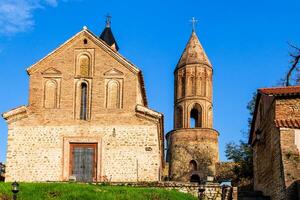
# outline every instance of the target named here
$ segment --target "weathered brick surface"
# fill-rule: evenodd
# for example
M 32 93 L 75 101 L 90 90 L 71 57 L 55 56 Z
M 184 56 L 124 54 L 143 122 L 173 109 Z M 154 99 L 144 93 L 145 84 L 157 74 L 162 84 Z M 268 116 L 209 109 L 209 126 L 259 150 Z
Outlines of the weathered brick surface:
M 275 98 L 263 95 L 261 98 L 257 109 L 255 127 L 254 126 L 255 136 L 252 142 L 253 150 L 254 174 L 254 189 L 263 192 L 265 196 L 270 196 L 272 200 L 278 200 L 289 199 L 289 193 L 287 189 L 292 183 L 300 178 L 300 167 L 299 150 L 297 147 L 296 134 L 298 134 L 298 129 L 277 127 L 276 120 L 291 120 L 299 119 L 300 114 L 300 101 L 298 97 L 279 98 Z
M 160 180 L 163 164 L 163 132 L 162 115 L 147 108 L 140 71 L 117 53 L 100 41 L 87 30 L 83 30 L 62 46 L 27 70 L 30 76 L 29 97 L 29 105 L 3 114 L 8 123 L 7 172 L 7 181 L 63 181 L 68 180 L 71 174 L 69 167 L 70 162 L 70 143 L 97 143 L 97 181 L 115 181 L 119 182 L 144 181 L 156 181 Z M 87 120 L 80 120 L 80 92 L 79 87 L 81 82 L 85 82 L 87 86 Z M 88 55 L 90 59 L 90 70 L 84 69 L 84 75 L 80 74 L 79 58 L 81 54 Z M 56 92 L 45 98 L 45 84 L 48 80 L 55 81 Z M 111 94 L 107 84 L 111 80 L 117 82 L 117 87 Z M 87 40 L 87 45 L 82 41 Z M 50 100 L 55 102 L 44 102 Z
M 194 32 L 193 32 L 177 65 L 174 74 L 174 129 L 167 134 L 168 146 L 168 153 L 167 158 L 170 165 L 169 169 L 170 179 L 176 181 L 190 181 L 192 176 L 197 177 L 202 180 L 206 180 L 207 176 L 215 176 L 215 166 L 219 159 L 218 146 L 218 137 L 219 133 L 213 129 L 212 80 L 212 67 L 198 38 Z M 195 120 L 194 127 L 192 121 Z
M 285 99 L 277 99 L 276 102 L 276 112 L 275 110 L 276 115 L 276 119 L 300 119 L 300 98 L 287 98 Z

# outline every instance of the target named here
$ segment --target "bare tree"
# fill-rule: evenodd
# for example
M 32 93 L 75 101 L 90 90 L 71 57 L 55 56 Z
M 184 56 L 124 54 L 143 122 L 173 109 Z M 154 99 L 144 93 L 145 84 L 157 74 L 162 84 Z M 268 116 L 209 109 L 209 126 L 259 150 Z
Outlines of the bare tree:
M 294 45 L 293 45 L 289 43 L 290 47 L 292 47 L 293 48 L 295 52 L 294 53 L 290 53 L 291 58 L 292 56 L 292 62 L 291 60 L 292 66 L 289 70 L 286 77 L 286 86 L 290 86 L 290 78 L 293 71 L 294 70 L 295 70 L 299 62 L 300 58 L 300 49 Z M 299 77 L 297 81 L 298 83 L 299 79 Z

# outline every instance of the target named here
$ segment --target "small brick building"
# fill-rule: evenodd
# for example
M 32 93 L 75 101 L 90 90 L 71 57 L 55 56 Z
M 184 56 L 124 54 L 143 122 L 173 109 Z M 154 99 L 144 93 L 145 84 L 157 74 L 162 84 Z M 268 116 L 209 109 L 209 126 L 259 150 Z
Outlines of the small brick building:
M 164 159 L 164 148 L 163 115 L 148 108 L 142 73 L 139 69 L 118 53 L 118 46 L 114 38 L 108 21 L 106 27 L 99 38 L 85 27 L 78 33 L 45 57 L 27 69 L 30 81 L 29 88 L 29 104 L 4 113 L 3 116 L 8 125 L 8 138 L 6 170 L 6 181 L 68 181 L 70 178 L 85 182 L 111 181 L 116 182 L 160 181 Z
M 300 136 L 300 86 L 291 86 L 289 87 L 265 88 L 258 90 L 255 108 L 250 135 L 249 142 L 253 148 L 254 180 L 254 190 L 258 191 L 262 191 L 265 196 L 270 196 L 272 200 L 280 200 L 297 199 L 299 198 L 297 188 L 300 188 L 298 180 L 300 180 Z

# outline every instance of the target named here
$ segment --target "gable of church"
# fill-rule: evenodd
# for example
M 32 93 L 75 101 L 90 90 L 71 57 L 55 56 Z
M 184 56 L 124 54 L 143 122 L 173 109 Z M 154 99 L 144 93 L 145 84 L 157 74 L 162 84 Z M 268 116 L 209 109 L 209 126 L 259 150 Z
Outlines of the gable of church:
M 53 113 L 59 113 L 58 109 L 62 110 L 65 114 L 64 118 L 75 119 L 82 119 L 87 120 L 100 118 L 104 114 L 119 114 L 131 112 L 134 113 L 136 105 L 147 106 L 147 102 L 145 92 L 141 71 L 89 31 L 84 29 L 51 53 L 26 70 L 30 76 L 30 89 L 29 106 L 32 112 L 39 114 L 54 117 Z

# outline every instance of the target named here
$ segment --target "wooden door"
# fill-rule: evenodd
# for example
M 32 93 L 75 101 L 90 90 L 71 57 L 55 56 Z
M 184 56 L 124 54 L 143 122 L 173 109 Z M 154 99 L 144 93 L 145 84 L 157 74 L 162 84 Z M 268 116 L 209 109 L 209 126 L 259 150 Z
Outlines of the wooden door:
M 71 144 L 71 154 L 70 165 L 71 175 L 76 177 L 76 181 L 81 182 L 92 182 L 96 180 L 96 173 L 97 153 L 96 149 L 97 145 L 95 144 Z

